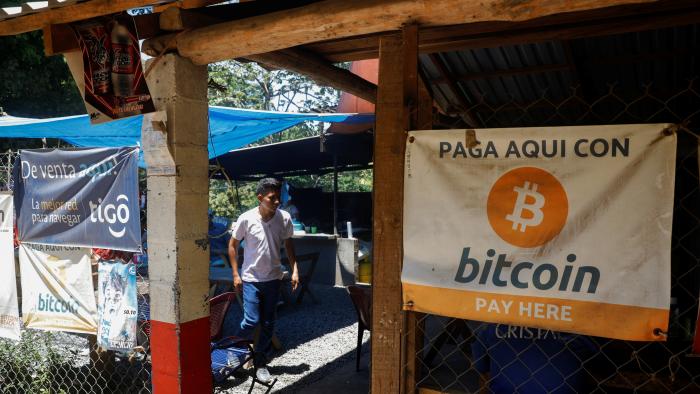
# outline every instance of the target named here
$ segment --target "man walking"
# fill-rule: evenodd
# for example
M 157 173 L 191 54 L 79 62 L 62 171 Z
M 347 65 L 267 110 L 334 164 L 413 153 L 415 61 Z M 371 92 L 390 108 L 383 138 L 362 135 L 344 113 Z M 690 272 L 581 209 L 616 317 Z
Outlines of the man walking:
M 293 226 L 291 216 L 287 212 L 279 210 L 281 183 L 274 178 L 266 178 L 259 181 L 256 192 L 259 205 L 240 215 L 233 228 L 228 250 L 233 272 L 233 282 L 237 293 L 242 291 L 244 315 L 238 336 L 245 338 L 252 338 L 255 328 L 261 323 L 261 332 L 257 346 L 255 365 L 257 379 L 266 384 L 272 380 L 267 367 L 267 354 L 271 349 L 271 342 L 274 328 L 275 312 L 280 292 L 283 273 L 280 261 L 280 248 L 283 241 L 292 271 L 291 280 L 292 290 L 296 290 L 299 280 L 294 247 L 291 238 L 293 234 Z M 237 264 L 237 255 L 239 244 L 245 239 L 243 262 L 240 275 Z

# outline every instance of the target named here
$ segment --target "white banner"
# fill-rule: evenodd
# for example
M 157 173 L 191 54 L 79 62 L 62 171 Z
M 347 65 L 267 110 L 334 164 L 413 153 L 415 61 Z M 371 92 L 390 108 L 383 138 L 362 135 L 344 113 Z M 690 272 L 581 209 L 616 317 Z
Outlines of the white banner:
M 92 334 L 96 334 L 96 305 L 91 273 L 90 250 L 85 248 L 24 244 L 20 245 L 20 261 L 22 296 L 22 313 L 25 327 L 54 331 L 66 331 Z
M 13 198 L 11 194 L 0 194 L 0 337 L 20 340 L 20 329 L 16 279 L 15 262 L 13 240 Z
M 404 262 L 402 276 L 404 305 L 411 310 L 483 321 L 534 327 L 629 340 L 664 340 L 660 332 L 667 331 L 670 299 L 670 265 L 676 137 L 662 133 L 666 125 L 596 126 L 475 130 L 477 146 L 470 130 L 410 131 L 406 153 L 404 204 Z

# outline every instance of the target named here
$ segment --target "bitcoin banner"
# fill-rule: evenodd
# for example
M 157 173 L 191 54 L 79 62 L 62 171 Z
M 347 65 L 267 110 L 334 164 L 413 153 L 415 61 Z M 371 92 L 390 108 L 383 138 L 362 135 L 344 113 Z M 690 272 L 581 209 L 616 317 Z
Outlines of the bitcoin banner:
M 665 132 L 667 125 L 619 125 L 601 126 L 475 130 L 476 141 L 472 131 L 456 130 L 410 131 L 406 151 L 404 203 L 404 260 L 402 276 L 404 306 L 410 310 L 475 320 L 548 329 L 627 340 L 664 340 L 668 325 L 670 297 L 670 259 L 676 143 L 675 134 Z
M 22 315 L 25 328 L 95 334 L 97 330 L 97 311 L 91 271 L 90 249 L 83 248 L 42 245 L 20 244 L 19 250 L 22 296 Z

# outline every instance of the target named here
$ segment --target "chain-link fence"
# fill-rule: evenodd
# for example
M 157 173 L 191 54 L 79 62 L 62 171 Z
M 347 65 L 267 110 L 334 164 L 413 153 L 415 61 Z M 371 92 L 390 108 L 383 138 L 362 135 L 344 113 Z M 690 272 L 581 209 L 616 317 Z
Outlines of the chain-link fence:
M 670 122 L 682 125 L 678 134 L 672 245 L 672 279 L 670 322 L 667 342 L 633 342 L 476 322 L 431 315 L 415 314 L 415 325 L 409 320 L 403 343 L 416 343 L 415 354 L 404 354 L 404 369 L 409 377 L 414 370 L 416 386 L 446 392 L 534 392 L 602 392 L 638 392 L 643 393 L 700 392 L 700 358 L 693 357 L 691 350 L 698 307 L 700 263 L 700 185 L 698 175 L 698 136 L 700 132 L 700 80 L 696 78 L 672 92 L 657 91 L 653 84 L 636 90 L 610 85 L 607 92 L 596 97 L 580 88 L 573 89 L 565 96 L 544 92 L 539 98 L 524 104 L 514 98 L 497 103 L 488 96 L 481 97 L 465 112 L 483 128 L 541 126 L 562 126 Z
M 0 338 L 0 393 L 151 393 L 151 372 L 149 340 L 150 336 L 149 309 L 149 287 L 147 259 L 140 255 L 132 259 L 125 255 L 130 264 L 136 264 L 138 299 L 137 347 L 129 351 L 119 352 L 103 350 L 97 345 L 96 336 L 66 332 L 53 332 L 22 328 L 22 339 L 18 341 Z M 10 151 L 0 154 L 0 190 L 5 191 L 12 190 L 12 167 L 19 152 Z M 21 316 L 22 296 L 19 265 L 15 248 L 15 264 L 20 312 Z M 93 254 L 93 283 L 96 290 L 97 282 L 97 256 Z

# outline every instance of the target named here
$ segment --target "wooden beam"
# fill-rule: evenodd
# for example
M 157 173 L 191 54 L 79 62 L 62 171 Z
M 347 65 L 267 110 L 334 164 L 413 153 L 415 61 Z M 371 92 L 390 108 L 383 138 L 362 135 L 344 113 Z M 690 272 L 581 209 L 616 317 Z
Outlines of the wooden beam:
M 515 3 L 501 0 L 485 0 L 478 2 L 457 0 L 357 0 L 350 2 L 343 0 L 327 0 L 301 7 L 192 30 L 178 37 L 175 45 L 180 55 L 189 58 L 196 64 L 204 64 L 278 50 L 310 43 L 367 34 L 399 30 L 404 23 L 415 22 L 424 27 L 454 25 L 467 21 L 471 23 L 500 21 L 511 22 L 523 21 L 555 14 L 605 8 L 618 5 L 645 3 L 653 3 L 659 0 L 572 0 L 567 2 L 536 0 Z M 172 37 L 158 37 L 150 40 L 170 41 Z
M 430 54 L 429 56 L 431 61 L 438 71 L 442 79 L 445 80 L 453 95 L 456 97 L 459 104 L 462 109 L 462 115 L 465 121 L 470 127 L 475 128 L 479 127 L 479 123 L 475 117 L 471 113 L 470 108 L 471 106 L 462 90 L 460 88 L 452 73 L 445 64 L 438 54 Z
M 167 3 L 171 0 L 92 0 L 65 6 L 49 9 L 45 11 L 0 21 L 0 36 L 13 35 L 41 29 L 48 25 L 54 24 L 69 23 L 92 18 L 121 12 L 133 8 L 141 7 L 159 3 Z
M 169 31 L 178 31 L 183 30 L 186 28 L 192 28 L 206 26 L 212 24 L 221 23 L 222 19 L 219 17 L 191 10 L 183 9 L 172 6 L 167 8 L 160 14 L 159 25 L 162 30 Z
M 651 4 L 640 6 L 615 7 L 602 15 L 600 11 L 555 15 L 522 22 L 500 22 L 474 23 L 435 27 L 422 27 L 419 47 L 420 53 L 431 53 L 512 45 L 558 40 L 568 40 L 658 29 L 700 23 L 700 8 L 686 1 L 679 1 L 671 3 Z M 305 45 L 306 48 L 333 62 L 352 61 L 378 57 L 378 41 L 381 34 L 372 34 Z
M 330 86 L 353 95 L 374 104 L 377 102 L 377 86 L 347 70 L 334 66 L 323 59 L 312 53 L 297 49 L 288 49 L 275 52 L 249 56 L 248 59 L 275 68 L 280 68 L 292 71 L 306 76 L 310 78 L 320 85 Z
M 371 391 L 375 393 L 398 393 L 400 389 L 401 366 L 401 333 L 403 325 L 401 289 L 400 278 L 403 254 L 402 249 L 403 213 L 402 208 L 404 159 L 407 125 L 406 94 L 417 81 L 406 81 L 405 63 L 412 51 L 417 61 L 417 47 L 409 48 L 404 44 L 401 36 L 386 36 L 380 40 L 379 79 L 376 113 L 374 159 L 373 228 L 373 270 Z

